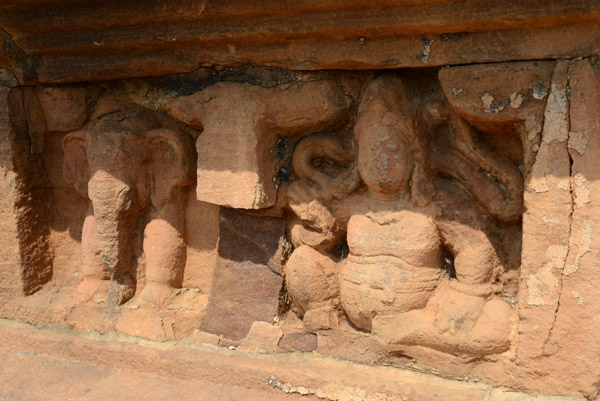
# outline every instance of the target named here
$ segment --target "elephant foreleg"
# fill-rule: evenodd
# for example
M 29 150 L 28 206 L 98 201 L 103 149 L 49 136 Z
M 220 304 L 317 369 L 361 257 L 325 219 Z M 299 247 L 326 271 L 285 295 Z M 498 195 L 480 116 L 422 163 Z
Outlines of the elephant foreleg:
M 172 203 L 169 203 L 159 211 L 157 211 L 156 216 L 145 226 L 143 247 L 146 261 L 146 285 L 140 294 L 139 299 L 140 303 L 160 308 L 166 306 L 174 289 L 181 286 L 183 271 L 186 259 L 186 247 L 183 234 L 185 229 L 185 221 L 183 217 L 183 200 L 179 199 Z
M 83 278 L 77 289 L 76 296 L 77 300 L 82 301 L 87 301 L 98 296 L 106 299 L 106 293 L 108 286 L 109 273 L 101 258 L 98 247 L 98 241 L 96 229 L 96 221 L 91 201 L 89 203 L 88 211 L 83 225 L 81 242 L 82 252 L 82 267 L 81 271 Z

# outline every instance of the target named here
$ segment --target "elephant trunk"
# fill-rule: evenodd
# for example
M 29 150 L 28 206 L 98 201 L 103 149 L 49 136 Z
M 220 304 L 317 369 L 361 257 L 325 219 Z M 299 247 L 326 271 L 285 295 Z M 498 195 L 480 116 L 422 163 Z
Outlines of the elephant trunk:
M 95 214 L 99 253 L 111 276 L 111 283 L 109 288 L 108 301 L 109 305 L 118 305 L 127 301 L 135 294 L 136 268 L 134 248 L 132 239 L 135 237 L 136 221 L 134 221 L 137 215 L 134 210 L 135 198 L 135 190 L 129 185 L 99 170 L 89 182 L 89 193 L 92 201 Z

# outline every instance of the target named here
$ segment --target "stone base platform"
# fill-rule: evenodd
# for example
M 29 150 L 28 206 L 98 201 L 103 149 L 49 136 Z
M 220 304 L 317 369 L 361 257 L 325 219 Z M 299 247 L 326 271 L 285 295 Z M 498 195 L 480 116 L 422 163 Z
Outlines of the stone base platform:
M 320 400 L 468 400 L 497 401 L 501 400 L 574 401 L 580 399 L 533 395 L 488 386 L 482 383 L 453 380 L 385 366 L 368 366 L 325 358 L 315 353 L 292 353 L 250 354 L 233 349 L 187 344 L 183 341 L 151 341 L 115 333 L 75 332 L 63 325 L 50 325 L 39 327 L 4 319 L 0 321 L 0 357 L 3 362 L 0 371 L 0 400 L 104 400 L 108 399 L 149 400 Z

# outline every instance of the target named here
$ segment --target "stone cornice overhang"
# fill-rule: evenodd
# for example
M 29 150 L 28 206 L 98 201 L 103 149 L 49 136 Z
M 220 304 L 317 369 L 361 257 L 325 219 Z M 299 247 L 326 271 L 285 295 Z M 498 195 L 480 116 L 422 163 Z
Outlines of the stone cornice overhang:
M 503 61 L 584 57 L 600 53 L 600 0 L 308 0 L 294 1 L 272 0 L 172 0 L 166 1 L 132 0 L 4 0 L 0 5 L 0 66 L 11 71 L 19 84 L 74 82 L 185 73 L 204 67 L 220 69 L 248 64 L 271 66 L 294 70 L 345 69 L 373 69 L 434 66 Z M 0 77 L 11 74 L 3 70 Z

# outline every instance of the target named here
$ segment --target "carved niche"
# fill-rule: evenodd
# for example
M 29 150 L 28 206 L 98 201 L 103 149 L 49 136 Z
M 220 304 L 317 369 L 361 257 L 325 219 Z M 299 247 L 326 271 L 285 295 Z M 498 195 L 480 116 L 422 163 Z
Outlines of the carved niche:
M 145 257 L 145 286 L 138 297 L 141 303 L 162 307 L 171 295 L 173 289 L 180 287 L 186 256 L 184 237 L 185 227 L 185 200 L 183 188 L 194 183 L 195 155 L 192 150 L 192 138 L 186 130 L 162 115 L 131 104 L 100 105 L 88 124 L 80 130 L 64 137 L 64 177 L 67 183 L 72 184 L 80 195 L 89 200 L 88 212 L 83 225 L 81 240 L 83 265 L 83 280 L 78 287 L 77 296 L 82 302 L 91 299 L 109 278 L 108 305 L 120 305 L 132 298 L 136 292 L 137 262 L 142 247 Z
M 516 315 L 517 276 L 520 257 L 520 241 L 510 236 L 520 236 L 523 205 L 523 184 L 521 143 L 516 133 L 504 133 L 508 138 L 500 151 L 494 147 L 494 132 L 479 132 L 448 104 L 435 75 L 386 73 L 370 80 L 360 99 L 353 126 L 345 131 L 321 132 L 302 138 L 295 146 L 291 163 L 294 176 L 287 189 L 288 234 L 295 248 L 284 268 L 293 311 L 302 319 L 307 330 L 334 337 L 337 330 L 368 334 L 387 351 L 398 352 L 412 346 L 422 346 L 445 352 L 476 355 L 500 353 L 508 349 Z

